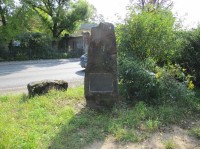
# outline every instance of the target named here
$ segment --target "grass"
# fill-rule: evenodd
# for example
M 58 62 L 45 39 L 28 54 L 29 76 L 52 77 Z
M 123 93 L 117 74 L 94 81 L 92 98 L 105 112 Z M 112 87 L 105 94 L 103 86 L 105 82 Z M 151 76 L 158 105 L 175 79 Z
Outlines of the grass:
M 191 134 L 196 137 L 200 139 L 200 126 L 198 126 L 191 129 Z
M 65 148 L 74 149 L 82 148 L 97 140 L 102 140 L 111 135 L 119 142 L 139 142 L 145 139 L 154 132 L 158 130 L 162 125 L 173 124 L 179 125 L 182 119 L 190 117 L 196 118 L 195 113 L 199 113 L 200 109 L 198 109 L 200 102 L 196 104 L 191 104 L 192 107 L 187 104 L 182 104 L 176 103 L 163 105 L 155 107 L 149 106 L 142 102 L 132 105 L 122 102 L 118 103 L 112 110 L 108 111 L 97 112 L 85 107 L 85 101 L 83 93 L 83 87 L 76 88 L 70 89 L 67 92 L 53 91 L 43 96 L 39 96 L 30 98 L 26 95 L 9 95 L 0 97 L 0 149 L 13 148 L 27 149 L 28 148 Z M 199 129 L 195 129 L 193 133 L 199 135 Z
M 173 149 L 177 148 L 177 146 L 173 140 L 166 140 L 164 143 L 164 145 L 165 149 Z
M 61 127 L 72 119 L 78 111 L 74 108 L 73 104 L 75 104 L 81 100 L 83 101 L 83 90 L 81 86 L 75 90 L 70 89 L 66 92 L 59 92 L 53 91 L 48 94 L 44 96 L 40 96 L 32 98 L 29 98 L 25 95 L 19 95 L 15 96 L 11 95 L 5 96 L 0 97 L 0 148 L 41 148 L 48 147 L 51 140 L 59 132 Z

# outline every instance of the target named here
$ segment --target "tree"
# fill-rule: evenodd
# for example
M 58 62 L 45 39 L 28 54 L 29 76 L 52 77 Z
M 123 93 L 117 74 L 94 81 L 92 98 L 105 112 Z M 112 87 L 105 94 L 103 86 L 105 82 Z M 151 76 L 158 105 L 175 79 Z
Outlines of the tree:
M 0 21 L 1 21 L 3 26 L 6 26 L 7 22 L 7 18 L 10 14 L 11 15 L 12 12 L 15 6 L 14 1 L 12 0 L 0 0 Z
M 18 7 L 12 17 L 12 21 L 13 27 L 11 28 L 14 28 L 18 30 L 19 34 L 23 32 L 33 32 L 50 33 L 46 31 L 48 30 L 47 29 L 45 25 L 44 27 L 42 20 L 41 22 L 41 19 L 33 9 L 29 9 L 26 5 L 20 5 L 22 6 Z
M 16 9 L 15 5 L 14 0 L 0 0 L 0 32 L 1 36 L 7 36 L 8 32 L 7 31 L 9 24 L 8 22 L 11 20 L 9 19 L 13 17 L 12 16 L 15 12 L 15 7 Z M 4 39 L 7 37 L 3 37 Z
M 167 9 L 172 7 L 173 6 L 173 2 L 170 0 L 131 0 L 132 3 L 137 7 L 142 10 L 146 10 L 144 9 L 148 7 L 144 7 L 150 5 L 151 7 L 152 5 L 154 9 L 163 8 L 167 8 Z
M 15 5 L 14 1 L 12 0 L 8 0 L 4 2 L 5 1 L 0 0 L 1 3 L 0 8 L 0 24 L 3 24 L 1 25 L 0 26 L 0 36 L 3 36 L 4 40 L 8 42 L 18 34 L 23 33 L 21 32 L 32 31 L 34 27 L 34 29 L 38 28 L 39 25 L 36 24 L 41 24 L 40 18 L 38 18 L 37 14 L 23 5 Z
M 53 38 L 58 38 L 63 33 L 69 33 L 73 32 L 80 23 L 82 21 L 87 20 L 90 15 L 90 9 L 89 5 L 86 1 L 82 0 L 76 1 L 77 2 L 73 2 L 70 0 L 21 0 L 22 3 L 26 4 L 37 13 L 40 17 L 44 25 L 51 31 Z
M 10 39 L 9 24 L 10 24 L 9 21 L 11 17 L 12 19 L 12 15 L 15 11 L 15 5 L 14 0 L 0 0 L 0 43 L 1 47 L 0 45 L 0 50 L 2 50 L 6 48 L 7 44 Z
M 176 44 L 176 42 L 174 34 L 174 27 L 175 19 L 173 16 L 172 12 L 171 12 L 167 10 L 156 10 L 152 12 L 144 11 L 143 12 L 138 14 L 136 13 L 132 13 L 125 24 L 119 25 L 117 29 L 117 39 L 119 47 L 119 53 L 123 53 L 121 54 L 127 56 L 133 56 L 141 60 L 143 60 L 149 58 L 153 58 L 157 63 L 161 64 L 167 62 L 170 58 L 173 55 Z

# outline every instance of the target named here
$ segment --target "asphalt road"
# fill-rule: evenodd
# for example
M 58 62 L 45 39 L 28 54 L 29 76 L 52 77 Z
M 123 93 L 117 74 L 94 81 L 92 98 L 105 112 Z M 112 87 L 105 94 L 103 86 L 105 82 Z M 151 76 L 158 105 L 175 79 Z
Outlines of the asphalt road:
M 33 61 L 13 62 L 1 62 L 0 65 L 0 94 L 2 94 L 10 92 L 27 92 L 27 84 L 34 81 L 49 80 L 64 80 L 68 82 L 69 83 L 69 87 L 73 87 L 80 84 L 83 84 L 84 76 L 84 71 L 79 64 L 79 59 L 64 59 L 60 60 L 37 60 Z

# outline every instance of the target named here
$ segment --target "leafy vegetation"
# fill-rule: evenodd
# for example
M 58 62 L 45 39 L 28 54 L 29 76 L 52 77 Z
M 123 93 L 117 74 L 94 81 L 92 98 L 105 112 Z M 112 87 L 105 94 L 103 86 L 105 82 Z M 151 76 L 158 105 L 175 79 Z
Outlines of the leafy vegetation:
M 76 29 L 77 25 L 77 24 L 86 19 L 89 17 L 89 7 L 88 3 L 85 2 L 87 1 L 78 1 L 75 3 L 71 1 L 67 1 L 59 0 L 60 1 L 52 0 L 48 1 L 42 0 L 35 1 L 31 0 L 21 0 L 22 2 L 26 4 L 38 13 L 41 18 L 42 21 L 52 33 L 53 37 L 54 38 L 58 38 L 63 31 L 66 31 L 66 33 L 70 33 Z
M 150 12 L 149 9 L 152 4 L 150 2 L 144 9 L 137 11 L 135 10 L 131 11 L 124 24 L 120 24 L 117 28 L 117 39 L 119 54 L 119 79 L 124 97 L 132 101 L 143 101 L 146 103 L 155 105 L 158 104 L 163 104 L 163 102 L 182 100 L 183 103 L 188 98 L 192 98 L 193 94 L 191 90 L 198 86 L 199 81 L 199 71 L 197 67 L 199 62 L 198 48 L 199 36 L 199 29 L 191 31 L 182 31 L 176 23 L 172 13 L 170 9 L 160 8 L 152 8 Z
M 130 100 L 135 101 L 144 101 L 151 104 L 161 104 L 165 102 L 172 101 L 182 100 L 184 101 L 187 96 L 191 96 L 186 86 L 190 83 L 192 87 L 192 83 L 189 77 L 183 71 L 181 67 L 177 64 L 172 63 L 176 52 L 179 47 L 179 42 L 178 44 L 175 32 L 176 28 L 174 26 L 175 20 L 172 14 L 169 10 L 163 9 L 157 9 L 150 12 L 144 10 L 139 13 L 132 12 L 124 25 L 120 25 L 117 29 L 117 37 L 119 53 L 119 70 L 120 82 L 122 85 L 122 92 L 125 97 Z
M 9 15 L 10 17 L 12 11 L 14 8 L 14 0 L 1 0 L 0 3 L 0 16 L 2 24 L 2 26 L 6 26 L 7 24 L 7 18 L 9 18 Z
M 125 58 L 130 56 L 138 59 L 143 60 L 149 57 L 151 57 L 156 63 L 160 63 L 162 64 L 165 62 L 169 61 L 169 60 L 172 54 L 173 55 L 176 44 L 176 42 L 174 34 L 174 24 L 175 20 L 171 12 L 167 10 L 156 10 L 152 12 L 144 11 L 138 14 L 136 12 L 132 12 L 127 20 L 126 24 L 122 25 L 119 25 L 117 31 L 117 35 L 119 47 L 120 57 L 122 54 Z
M 187 120 L 192 112 L 194 117 L 199 117 L 198 111 L 200 111 L 199 104 L 198 85 L 199 81 L 198 76 L 199 70 L 197 70 L 197 66 L 199 57 L 198 52 L 199 32 L 199 28 L 194 30 L 186 31 L 181 30 L 175 20 L 170 10 L 163 8 L 155 8 L 155 6 L 150 3 L 143 7 L 141 4 L 139 7 L 140 11 L 131 11 L 125 23 L 121 24 L 117 27 L 117 36 L 119 63 L 120 94 L 126 99 L 129 104 L 132 103 L 138 105 L 138 103 L 145 105 L 148 113 L 151 113 L 149 117 L 145 117 L 145 128 L 148 128 L 148 131 L 154 131 L 164 124 L 180 124 L 179 122 L 186 118 Z M 169 140 L 164 143 L 165 148 L 176 148 L 177 145 L 171 140 Z M 198 138 L 199 136 L 199 126 L 192 128 L 191 133 Z
M 147 70 L 145 70 L 145 66 L 144 63 L 131 59 L 127 59 L 120 62 L 120 75 L 121 91 L 121 95 L 124 95 L 128 100 L 136 102 L 139 101 L 145 101 L 146 103 L 155 105 L 158 104 L 162 104 L 166 102 L 172 102 L 180 100 L 182 100 L 182 102 L 188 98 L 193 98 L 192 95 L 192 91 L 188 90 L 187 85 L 184 83 L 179 82 L 174 78 L 173 77 L 167 69 L 157 67 L 155 71 L 155 73 L 150 72 Z
M 13 0 L 2 0 L 0 4 L 0 5 L 2 8 L 0 18 L 5 18 L 5 23 L 2 22 L 4 22 L 3 19 L 0 19 L 1 20 L 0 31 L 0 35 L 4 40 L 3 44 L 7 44 L 14 38 L 19 34 L 26 32 L 33 31 L 43 32 L 45 28 L 43 27 L 42 26 L 41 21 L 33 10 L 29 9 L 23 5 L 16 5 L 15 1 Z
M 10 59 L 20 59 L 21 57 L 22 61 L 24 59 L 39 59 L 47 57 L 48 53 L 51 52 L 51 47 L 50 38 L 48 35 L 39 33 L 22 33 L 24 34 L 20 34 L 15 38 L 15 42 L 20 42 L 20 45 L 18 46 L 13 46 L 12 43 L 10 43 L 9 52 Z
M 200 43 L 199 45 L 200 37 L 200 27 L 197 27 L 199 28 L 189 31 L 183 31 L 179 33 L 178 34 L 179 38 L 180 36 L 179 41 L 181 44 L 180 50 L 176 52 L 176 56 L 177 54 L 175 61 L 180 64 L 184 69 L 185 67 L 186 72 L 192 76 L 193 76 L 192 80 L 194 81 L 195 85 L 200 86 L 200 81 L 199 83 L 200 77 L 200 71 L 198 66 L 200 65 Z
M 92 8 L 88 2 L 84 0 L 76 1 L 67 0 L 69 1 L 58 0 L 60 1 L 52 0 L 48 1 L 44 0 L 43 1 L 39 0 L 38 1 L 32 0 L 19 0 L 18 4 L 13 0 L 1 0 L 0 3 L 0 61 L 17 60 L 38 59 L 43 58 L 43 59 L 52 57 L 57 58 L 64 57 L 65 59 L 64 53 L 60 54 L 58 50 L 59 46 L 59 40 L 67 34 L 71 34 L 78 28 L 80 24 L 88 20 L 92 13 Z M 20 46 L 17 46 L 14 50 L 9 47 L 16 45 L 12 42 L 20 42 Z M 39 40 L 45 36 L 51 37 L 43 40 Z M 68 57 L 73 54 L 68 53 Z M 24 45 L 24 41 L 28 44 Z M 47 44 L 44 44 L 45 40 Z M 34 41 L 36 43 L 30 43 Z M 38 44 L 40 45 L 38 48 Z M 56 56 L 61 55 L 63 56 Z

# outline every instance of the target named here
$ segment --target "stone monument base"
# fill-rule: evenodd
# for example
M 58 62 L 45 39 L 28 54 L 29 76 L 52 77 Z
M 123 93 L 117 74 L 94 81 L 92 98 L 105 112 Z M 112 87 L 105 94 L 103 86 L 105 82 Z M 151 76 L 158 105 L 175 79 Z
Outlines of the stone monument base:
M 117 101 L 117 96 L 110 95 L 104 94 L 94 94 L 96 95 L 86 97 L 87 101 L 86 99 L 87 106 L 91 108 L 98 109 L 111 108 L 114 106 Z

